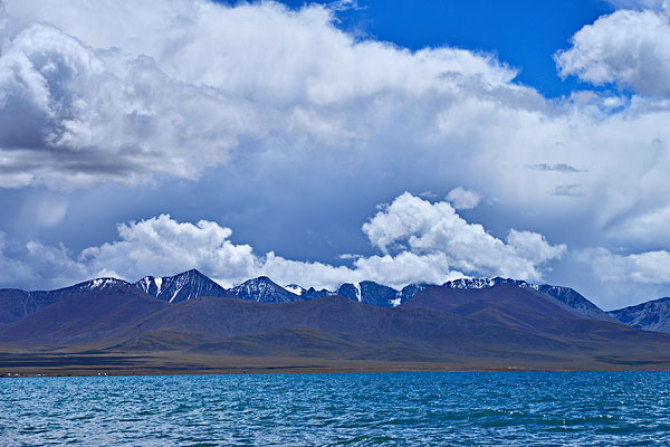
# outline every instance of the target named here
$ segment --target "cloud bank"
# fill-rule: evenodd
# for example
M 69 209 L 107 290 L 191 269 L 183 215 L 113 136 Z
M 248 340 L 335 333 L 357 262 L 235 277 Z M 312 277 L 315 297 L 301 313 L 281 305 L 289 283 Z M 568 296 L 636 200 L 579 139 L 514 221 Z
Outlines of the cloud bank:
M 530 280 L 541 280 L 543 270 L 550 262 L 561 258 L 566 251 L 566 245 L 550 245 L 544 236 L 534 232 L 510 230 L 504 241 L 492 236 L 480 225 L 466 222 L 448 202 L 431 202 L 405 192 L 378 211 L 362 228 L 372 245 L 381 251 L 379 255 L 356 257 L 351 266 L 334 266 L 321 263 L 288 260 L 271 252 L 258 256 L 249 245 L 231 242 L 232 230 L 211 221 L 202 220 L 196 223 L 179 222 L 166 215 L 117 226 L 119 240 L 87 248 L 75 257 L 63 246 L 53 247 L 34 242 L 28 243 L 22 253 L 23 260 L 0 257 L 5 276 L 0 278 L 3 283 L 22 278 L 28 284 L 50 278 L 53 284 L 63 285 L 95 276 L 116 276 L 133 281 L 146 274 L 169 275 L 195 267 L 210 275 L 226 286 L 260 275 L 266 275 L 284 284 L 295 283 L 309 286 L 334 288 L 344 282 L 371 280 L 398 287 L 414 282 L 440 283 L 462 275 L 508 276 Z M 4 248 L 4 240 L 0 238 L 0 255 Z
M 245 186 L 284 172 L 304 174 L 304 183 L 292 175 L 296 191 L 329 192 L 330 184 L 319 184 L 322 171 L 344 178 L 354 189 L 375 184 L 445 193 L 461 183 L 472 190 L 452 190 L 445 202 L 423 203 L 416 197 L 400 196 L 365 225 L 365 234 L 380 254 L 356 259 L 348 266 L 334 266 L 285 259 L 272 253 L 258 255 L 249 247 L 232 243 L 228 229 L 213 222 L 184 223 L 162 216 L 119 226 L 119 239 L 72 255 L 66 247 L 32 243 L 20 246 L 5 237 L 1 247 L 4 279 L 43 277 L 78 278 L 109 270 L 132 279 L 148 272 L 139 265 L 153 262 L 148 253 L 158 253 L 163 260 L 193 249 L 184 259 L 229 282 L 244 274 L 265 271 L 281 280 L 322 277 L 325 285 L 355 278 L 440 281 L 452 274 L 503 274 L 536 279 L 565 252 L 561 245 L 551 245 L 540 234 L 511 230 L 499 238 L 462 219 L 454 210 L 475 208 L 480 197 L 498 198 L 497 206 L 507 214 L 555 229 L 558 240 L 574 245 L 567 233 L 584 234 L 592 246 L 622 247 L 641 256 L 670 250 L 669 126 L 670 30 L 668 1 L 611 0 L 620 9 L 583 28 L 555 58 L 560 75 L 580 78 L 584 89 L 564 98 L 545 98 L 532 88 L 515 83 L 516 70 L 488 54 L 447 47 L 411 51 L 373 38 L 361 39 L 336 28 L 336 11 L 316 4 L 293 10 L 271 1 L 231 6 L 204 0 L 146 1 L 120 5 L 116 2 L 3 0 L 0 11 L 0 188 L 69 190 L 110 183 L 133 185 L 170 179 L 195 179 L 220 166 L 246 167 Z M 65 200 L 57 206 L 35 204 L 25 215 L 43 215 L 43 228 L 56 228 L 71 207 Z M 625 276 L 641 281 L 652 276 L 634 274 L 643 264 L 625 261 Z M 150 245 L 160 230 L 171 243 L 162 247 Z M 421 228 L 411 222 L 409 209 L 417 212 Z M 121 255 L 132 261 L 124 268 Z
M 604 248 L 585 250 L 580 256 L 581 261 L 590 266 L 595 274 L 602 282 L 619 283 L 631 282 L 642 284 L 670 284 L 670 252 L 662 250 L 624 255 L 617 255 Z
M 651 194 L 670 196 L 663 174 L 670 166 L 668 155 L 670 108 L 667 103 L 668 17 L 660 10 L 617 11 L 576 33 L 572 47 L 556 55 L 562 75 L 576 75 L 589 82 L 628 85 L 643 96 L 580 92 L 560 100 L 548 100 L 531 88 L 514 83 L 516 71 L 487 54 L 445 47 L 412 51 L 372 39 L 359 39 L 336 28 L 336 12 L 318 4 L 292 10 L 273 2 L 227 5 L 204 0 L 149 1 L 122 7 L 110 0 L 90 3 L 75 1 L 4 0 L 0 15 L 0 120 L 9 124 L 0 128 L 0 187 L 13 188 L 43 185 L 59 190 L 110 182 L 129 184 L 171 178 L 197 179 L 204 171 L 224 164 L 246 163 L 252 175 L 262 177 L 269 172 L 299 166 L 308 171 L 334 165 L 343 176 L 396 177 L 401 185 L 419 176 L 436 185 L 446 178 L 452 184 L 465 183 L 485 196 L 501 198 L 501 205 L 522 209 L 543 207 L 548 219 L 570 213 L 575 219 L 592 222 L 595 231 L 604 229 L 641 204 L 652 211 Z
M 5 124 L 0 131 L 0 161 L 4 174 L 0 186 L 15 187 L 44 183 L 56 188 L 69 188 L 105 182 L 133 183 L 160 175 L 194 179 L 205 169 L 226 163 L 236 149 L 265 151 L 276 136 L 295 147 L 306 143 L 345 146 L 379 126 L 386 127 L 407 101 L 425 101 L 427 95 L 437 94 L 452 102 L 464 82 L 484 91 L 507 84 L 515 73 L 499 64 L 490 56 L 446 48 L 411 52 L 378 41 L 358 41 L 334 27 L 334 11 L 315 5 L 293 11 L 277 3 L 241 4 L 234 7 L 203 0 L 149 1 L 122 7 L 110 0 L 87 4 L 76 1 L 56 2 L 6 0 L 0 11 L 0 39 L 3 43 L 0 66 L 0 117 Z M 364 125 L 352 126 L 347 114 L 360 107 Z

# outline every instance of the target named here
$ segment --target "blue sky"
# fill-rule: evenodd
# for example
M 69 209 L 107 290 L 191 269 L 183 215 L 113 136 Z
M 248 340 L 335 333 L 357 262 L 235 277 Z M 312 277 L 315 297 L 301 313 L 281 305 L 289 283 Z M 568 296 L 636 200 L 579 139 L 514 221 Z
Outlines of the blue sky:
M 546 96 L 551 97 L 566 95 L 579 86 L 578 80 L 574 78 L 561 79 L 557 74 L 553 56 L 556 51 L 568 47 L 570 38 L 586 24 L 594 22 L 598 17 L 612 12 L 615 7 L 603 0 L 535 1 L 531 0 L 497 1 L 493 0 L 451 1 L 362 1 L 357 2 L 358 7 L 345 10 L 338 14 L 340 28 L 365 37 L 388 41 L 413 50 L 418 50 L 426 47 L 451 46 L 494 53 L 503 61 L 519 71 L 518 81 L 533 86 Z M 294 9 L 304 6 L 305 2 L 299 1 L 282 2 Z M 332 2 L 323 1 L 317 3 L 328 4 Z
M 374 280 L 398 287 L 411 282 L 441 282 L 461 276 L 505 276 L 571 286 L 607 309 L 670 294 L 670 184 L 667 180 L 670 99 L 670 5 L 660 0 L 560 1 L 357 2 L 215 3 L 208 0 L 148 1 L 119 8 L 112 0 L 95 3 L 3 0 L 0 17 L 0 206 L 0 287 L 55 288 L 94 276 L 111 275 L 133 280 L 145 275 L 168 275 L 196 267 L 226 286 L 264 273 L 283 283 L 333 287 L 344 281 Z

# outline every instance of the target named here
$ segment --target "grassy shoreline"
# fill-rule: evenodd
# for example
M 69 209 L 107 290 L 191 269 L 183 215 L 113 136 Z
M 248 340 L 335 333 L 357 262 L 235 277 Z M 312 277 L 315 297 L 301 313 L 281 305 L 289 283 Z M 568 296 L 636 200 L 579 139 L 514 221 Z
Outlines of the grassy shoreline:
M 44 353 L 26 352 L 0 353 L 0 377 L 126 376 L 161 375 L 237 374 L 334 373 L 434 372 L 576 371 L 670 371 L 670 361 L 659 361 L 638 359 L 595 361 L 591 359 L 568 359 L 554 362 L 508 361 L 501 359 L 454 359 L 447 361 L 420 361 L 360 360 L 299 357 L 248 357 L 224 355 L 206 355 L 183 352 L 156 352 L 124 353 Z

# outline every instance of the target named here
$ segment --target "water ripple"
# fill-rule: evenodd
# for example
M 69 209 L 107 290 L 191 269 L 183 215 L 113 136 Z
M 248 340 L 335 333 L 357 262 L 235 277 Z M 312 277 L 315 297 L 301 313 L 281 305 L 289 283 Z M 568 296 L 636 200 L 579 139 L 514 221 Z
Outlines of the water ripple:
M 0 384 L 0 445 L 8 447 L 38 445 L 131 446 L 206 446 L 325 445 L 329 446 L 426 445 L 484 446 L 489 445 L 555 445 L 594 446 L 627 445 L 670 445 L 670 373 L 631 373 L 478 373 L 258 375 L 1 379 Z

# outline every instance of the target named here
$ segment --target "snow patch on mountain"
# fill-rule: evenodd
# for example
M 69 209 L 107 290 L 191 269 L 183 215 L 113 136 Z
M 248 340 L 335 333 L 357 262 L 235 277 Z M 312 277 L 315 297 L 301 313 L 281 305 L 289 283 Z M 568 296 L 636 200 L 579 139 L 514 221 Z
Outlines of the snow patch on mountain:
M 202 297 L 221 297 L 227 295 L 227 291 L 222 287 L 200 272 L 196 268 L 173 276 L 160 277 L 146 276 L 135 283 L 135 287 L 152 296 L 164 301 L 171 303 L 176 303 Z
M 306 290 L 302 287 L 294 284 L 290 284 L 290 285 L 283 286 L 286 290 L 296 295 L 301 296 L 305 291 Z
M 229 289 L 229 293 L 242 299 L 253 301 L 273 303 L 286 303 L 304 299 L 299 295 L 287 290 L 275 283 L 269 278 L 265 276 L 261 276 L 246 281 L 239 285 Z
M 103 278 L 98 278 L 75 285 L 74 287 L 81 289 L 104 289 L 112 287 L 124 286 L 130 284 L 125 281 L 116 278 L 108 277 L 101 277 Z
M 461 278 L 444 283 L 443 287 L 455 289 L 479 289 L 492 287 L 499 284 L 512 284 L 522 288 L 528 288 L 539 292 L 566 305 L 587 317 L 600 320 L 609 321 L 614 321 L 614 318 L 577 292 L 571 288 L 546 284 L 532 284 L 525 281 L 507 278 L 496 277 L 494 278 Z

